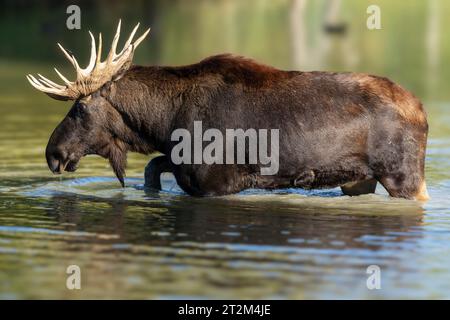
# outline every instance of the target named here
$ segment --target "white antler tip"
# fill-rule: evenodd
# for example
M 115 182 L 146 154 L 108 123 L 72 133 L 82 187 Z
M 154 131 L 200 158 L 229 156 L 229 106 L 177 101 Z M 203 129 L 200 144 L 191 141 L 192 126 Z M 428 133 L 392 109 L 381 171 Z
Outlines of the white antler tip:
M 67 58 L 74 66 L 77 74 L 76 81 L 71 82 L 55 68 L 53 69 L 64 82 L 65 86 L 56 83 L 44 77 L 40 74 L 37 74 L 37 78 L 30 74 L 25 75 L 27 79 L 33 87 L 54 97 L 60 97 L 68 99 L 75 99 L 81 95 L 86 95 L 95 91 L 106 81 L 110 80 L 112 75 L 125 66 L 131 65 L 134 50 L 147 35 L 151 29 L 147 29 L 133 44 L 132 41 L 135 34 L 141 23 L 137 23 L 120 53 L 116 55 L 116 48 L 119 40 L 121 27 L 121 19 L 119 19 L 116 32 L 113 39 L 110 51 L 105 61 L 101 63 L 102 37 L 102 33 L 98 34 L 98 48 L 96 48 L 95 38 L 91 30 L 88 30 L 91 40 L 91 54 L 89 64 L 85 69 L 81 69 L 73 53 L 65 49 L 59 42 L 57 45 Z

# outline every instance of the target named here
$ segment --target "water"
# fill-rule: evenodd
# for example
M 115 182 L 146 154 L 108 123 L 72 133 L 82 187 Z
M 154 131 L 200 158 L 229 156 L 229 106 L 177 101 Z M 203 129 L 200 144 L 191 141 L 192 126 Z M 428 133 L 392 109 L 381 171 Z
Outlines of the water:
M 351 70 L 367 70 L 389 76 L 410 88 L 423 98 L 429 114 L 430 136 L 427 153 L 426 176 L 431 200 L 425 204 L 388 197 L 381 187 L 374 196 L 346 197 L 338 190 L 307 191 L 291 189 L 274 192 L 251 190 L 233 196 L 203 199 L 189 197 L 180 190 L 170 175 L 165 175 L 162 193 L 146 193 L 143 189 L 143 169 L 150 158 L 138 155 L 130 155 L 125 189 L 121 189 L 106 161 L 95 157 L 84 158 L 77 173 L 54 176 L 47 169 L 43 153 L 48 138 L 71 104 L 54 101 L 34 91 L 25 81 L 23 74 L 51 70 L 49 62 L 32 59 L 16 59 L 11 56 L 0 59 L 0 108 L 2 124 L 0 128 L 0 298 L 149 298 L 153 299 L 204 298 L 450 298 L 450 173 L 450 97 L 446 91 L 432 92 L 428 88 L 429 81 L 409 69 L 410 64 L 419 66 L 424 59 L 423 42 L 416 42 L 417 50 L 410 50 L 400 62 L 392 55 L 358 51 L 363 57 Z M 254 42 L 245 41 L 245 34 L 227 33 L 225 44 L 213 40 L 222 28 L 214 27 L 199 31 L 190 25 L 180 29 L 176 21 L 188 21 L 195 10 L 178 4 L 168 10 L 160 7 L 166 34 L 156 36 L 152 63 L 191 63 L 215 50 L 240 52 L 286 68 L 296 68 L 295 59 L 286 60 L 286 52 L 278 45 L 266 52 L 259 44 L 267 43 L 257 36 Z M 215 6 L 198 0 L 201 24 L 210 25 L 204 13 L 227 8 L 236 13 L 228 15 L 242 24 L 234 27 L 254 34 L 255 30 L 271 30 L 280 36 L 271 38 L 281 42 L 290 42 L 284 36 L 285 18 L 289 11 L 285 1 L 274 4 L 262 1 L 248 23 L 252 26 L 259 21 L 268 21 L 266 27 L 252 29 L 237 15 L 250 9 L 238 2 L 218 1 Z M 360 35 L 349 35 L 357 49 L 372 40 L 381 45 L 387 39 L 399 46 L 405 45 L 414 48 L 408 34 L 418 34 L 427 27 L 424 18 L 409 25 L 416 33 L 401 25 L 393 35 L 386 30 L 368 40 Z M 66 267 L 73 264 L 80 266 L 82 274 L 82 290 L 66 290 Z M 375 264 L 381 268 L 381 290 L 368 290 L 366 268 Z M 423 11 L 424 2 L 417 1 L 409 10 L 385 3 L 387 17 L 396 17 L 406 11 L 413 15 Z M 339 70 L 349 68 L 349 62 L 337 54 L 317 68 Z M 177 52 L 178 38 L 190 38 L 192 29 L 201 34 L 204 47 L 190 48 L 185 40 Z M 361 9 L 352 1 L 346 3 L 348 15 Z M 437 77 L 442 86 L 449 74 L 443 69 Z M 137 58 L 148 63 L 142 54 Z

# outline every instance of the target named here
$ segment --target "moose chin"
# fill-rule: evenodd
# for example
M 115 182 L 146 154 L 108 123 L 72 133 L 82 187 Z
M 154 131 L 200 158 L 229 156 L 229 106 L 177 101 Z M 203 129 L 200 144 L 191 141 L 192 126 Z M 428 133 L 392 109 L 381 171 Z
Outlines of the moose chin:
M 375 192 L 377 182 L 381 183 L 391 196 L 419 200 L 428 200 L 424 174 L 424 166 L 428 129 L 426 114 L 420 101 L 412 94 L 388 79 L 368 74 L 348 73 L 284 71 L 241 57 L 225 54 L 209 57 L 196 64 L 174 67 L 131 65 L 134 52 L 150 30 L 133 42 L 138 25 L 134 29 L 120 53 L 116 53 L 120 32 L 120 21 L 107 60 L 101 61 L 102 38 L 99 34 L 98 47 L 91 32 L 91 55 L 88 67 L 81 69 L 74 55 L 58 45 L 76 70 L 76 80 L 71 82 L 55 69 L 65 84 L 58 84 L 40 75 L 26 77 L 34 87 L 55 99 L 75 101 L 67 115 L 51 135 L 46 151 L 48 166 L 52 172 L 75 171 L 79 161 L 84 155 L 96 154 L 108 159 L 123 187 L 127 152 L 149 154 L 157 151 L 164 154 L 153 159 L 146 167 L 146 187 L 160 189 L 160 173 L 172 172 L 181 188 L 189 194 L 196 196 L 215 196 L 235 193 L 248 188 L 272 189 L 294 187 L 310 189 L 340 187 L 345 195 L 356 195 Z M 185 129 L 192 133 L 194 121 L 202 121 L 203 128 L 214 128 L 225 133 L 225 128 L 256 129 L 279 128 L 279 171 L 273 175 L 260 175 L 261 164 L 174 164 L 170 157 L 175 142 L 171 140 L 171 133 L 177 129 Z

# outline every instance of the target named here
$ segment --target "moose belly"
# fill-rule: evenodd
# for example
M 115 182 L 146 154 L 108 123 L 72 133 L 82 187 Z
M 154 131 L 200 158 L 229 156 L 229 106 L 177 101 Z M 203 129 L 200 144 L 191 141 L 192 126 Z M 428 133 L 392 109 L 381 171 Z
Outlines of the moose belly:
M 305 181 L 306 180 L 295 180 L 294 186 L 307 189 L 311 189 L 332 188 L 344 185 L 352 182 L 359 181 L 363 181 L 371 178 L 370 172 L 363 167 L 359 167 L 357 168 L 348 169 L 343 170 L 339 168 L 332 169 L 334 168 L 325 169 L 311 170 L 311 177 Z

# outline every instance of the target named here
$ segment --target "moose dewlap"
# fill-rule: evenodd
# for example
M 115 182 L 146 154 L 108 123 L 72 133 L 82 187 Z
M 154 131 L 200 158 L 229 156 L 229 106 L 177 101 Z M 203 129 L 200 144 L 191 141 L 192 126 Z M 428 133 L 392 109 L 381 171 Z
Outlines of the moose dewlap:
M 157 151 L 165 155 L 152 159 L 146 169 L 146 185 L 151 188 L 160 188 L 160 173 L 172 172 L 181 188 L 191 195 L 199 196 L 231 194 L 249 188 L 265 188 L 270 189 L 290 187 L 313 188 L 327 188 L 341 186 L 344 194 L 355 195 L 374 192 L 377 182 L 381 183 L 391 196 L 422 200 L 428 199 L 424 175 L 424 166 L 428 129 L 426 114 L 420 101 L 405 89 L 385 78 L 366 74 L 284 71 L 243 58 L 230 55 L 220 55 L 207 58 L 198 63 L 181 67 L 132 66 L 133 53 L 148 31 L 133 43 L 135 28 L 120 53 L 116 53 L 120 32 L 120 22 L 106 61 L 101 61 L 102 38 L 97 48 L 94 36 L 90 33 L 92 45 L 89 65 L 83 70 L 73 55 L 60 46 L 63 52 L 76 69 L 77 79 L 72 82 L 56 71 L 65 84 L 58 84 L 42 76 L 26 76 L 33 86 L 55 99 L 76 101 L 68 114 L 51 135 L 46 151 L 47 161 L 51 172 L 74 171 L 82 156 L 96 154 L 108 159 L 120 182 L 124 184 L 127 151 L 149 154 Z M 200 120 L 204 130 L 213 129 L 225 136 L 227 129 L 240 129 L 246 132 L 266 130 L 278 130 L 277 169 L 270 175 L 260 174 L 267 164 L 260 161 L 210 163 L 176 162 L 170 157 L 177 143 L 170 138 L 175 130 L 182 129 L 194 136 L 194 124 Z M 245 159 L 252 158 L 247 148 Z

